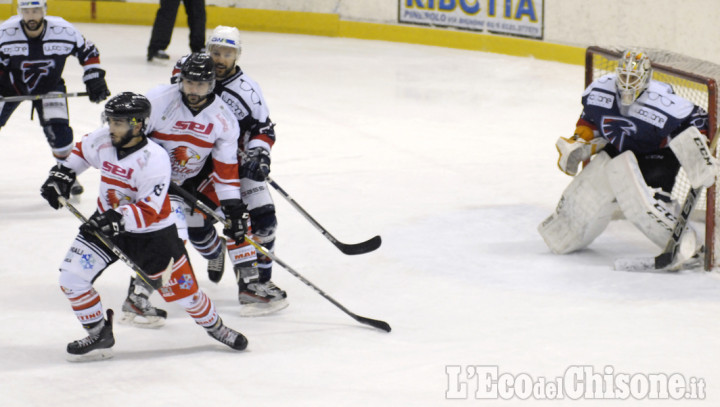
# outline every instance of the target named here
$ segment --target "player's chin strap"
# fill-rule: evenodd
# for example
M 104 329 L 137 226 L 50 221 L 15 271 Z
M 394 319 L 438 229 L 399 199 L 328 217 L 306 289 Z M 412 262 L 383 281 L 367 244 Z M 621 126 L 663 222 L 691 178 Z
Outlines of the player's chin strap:
M 156 290 L 167 284 L 172 273 L 173 264 L 173 260 L 171 257 L 169 264 L 162 273 L 161 278 L 153 279 L 133 261 L 105 235 L 98 231 L 92 233 L 109 249 L 121 260 L 133 270 L 141 280 L 149 285 Z M 79 219 L 82 223 L 87 223 L 87 218 L 61 195 L 58 193 L 58 200 L 61 205 L 65 207 Z M 59 191 L 58 186 L 54 187 Z
M 387 332 L 391 332 L 391 327 L 387 322 L 368 318 L 360 316 L 350 311 L 296 271 L 269 250 L 246 236 L 245 241 L 253 246 L 257 251 L 270 258 L 320 295 L 358 322 L 362 323 Z M 170 184 L 170 193 L 177 195 L 183 198 L 188 204 L 197 208 L 220 223 L 226 225 L 225 220 L 213 210 L 201 201 L 192 196 L 190 193 L 174 183 Z
M 90 95 L 86 92 L 60 93 L 61 92 L 51 92 L 51 93 L 36 95 L 25 95 L 4 97 L 0 97 L 0 103 L 5 102 L 17 102 L 29 100 L 54 99 L 60 98 L 77 97 L 87 96 Z

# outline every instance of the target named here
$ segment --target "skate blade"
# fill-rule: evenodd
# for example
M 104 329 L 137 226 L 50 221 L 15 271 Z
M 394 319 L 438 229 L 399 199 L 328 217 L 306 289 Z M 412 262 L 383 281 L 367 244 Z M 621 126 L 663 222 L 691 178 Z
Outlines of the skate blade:
M 107 348 L 103 349 L 97 349 L 81 355 L 70 354 L 68 353 L 66 357 L 67 361 L 75 363 L 82 363 L 87 362 L 98 361 L 112 358 L 114 355 L 112 348 Z
M 241 305 L 239 312 L 240 317 L 256 317 L 271 314 L 279 311 L 288 307 L 289 303 L 284 298 L 283 300 L 266 303 L 254 303 Z
M 157 316 L 151 316 L 143 317 L 131 312 L 124 312 L 122 317 L 119 321 L 120 324 L 138 327 L 148 329 L 156 329 L 162 327 L 165 323 L 165 319 Z

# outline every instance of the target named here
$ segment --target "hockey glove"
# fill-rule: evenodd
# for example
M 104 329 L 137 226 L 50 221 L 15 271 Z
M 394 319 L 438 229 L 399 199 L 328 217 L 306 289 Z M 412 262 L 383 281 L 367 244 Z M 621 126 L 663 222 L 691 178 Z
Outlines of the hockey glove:
M 125 231 L 124 230 L 124 220 L 122 215 L 118 212 L 114 210 L 109 210 L 101 214 L 97 212 L 95 212 L 86 223 L 79 228 L 86 233 L 91 234 L 95 232 L 100 232 L 104 235 L 110 237 L 114 237 Z
M 607 144 L 607 140 L 603 138 L 597 138 L 587 141 L 575 135 L 571 138 L 560 137 L 556 143 L 556 147 L 559 154 L 558 165 L 559 169 L 569 175 L 574 176 L 577 174 L 579 164 L 598 152 Z
M 269 152 L 262 148 L 258 147 L 249 150 L 247 153 L 247 157 L 242 165 L 241 178 L 247 178 L 259 182 L 264 181 L 270 172 L 270 161 L 271 163 Z
M 229 225 L 226 225 L 223 231 L 224 235 L 234 240 L 239 243 L 244 241 L 245 235 L 248 231 L 248 224 L 249 214 L 247 210 L 247 206 L 240 200 L 229 200 L 223 202 L 221 208 Z
M 41 196 L 48 201 L 51 207 L 57 210 L 61 206 L 58 199 L 61 195 L 65 199 L 69 198 L 71 187 L 76 179 L 76 174 L 70 169 L 59 164 L 51 168 L 48 178 L 41 187 Z
M 105 71 L 97 68 L 91 68 L 86 71 L 83 77 L 89 97 L 91 102 L 98 103 L 108 98 L 110 94 L 105 78 Z

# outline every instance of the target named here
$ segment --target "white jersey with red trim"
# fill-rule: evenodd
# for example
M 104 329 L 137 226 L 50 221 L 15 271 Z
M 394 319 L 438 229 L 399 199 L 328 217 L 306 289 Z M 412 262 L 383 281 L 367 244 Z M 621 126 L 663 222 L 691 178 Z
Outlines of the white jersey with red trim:
M 167 193 L 170 185 L 170 163 L 167 152 L 159 145 L 148 139 L 138 148 L 118 159 L 118 151 L 112 144 L 108 127 L 103 127 L 86 135 L 75 145 L 71 154 L 62 164 L 79 174 L 91 166 L 101 170 L 100 190 L 97 202 L 100 213 L 113 209 L 123 215 L 126 232 L 145 233 L 155 231 L 172 225 L 175 221 Z
M 152 105 L 152 110 L 147 130 L 151 138 L 163 147 L 170 154 L 172 173 L 172 181 L 181 185 L 184 181 L 197 175 L 201 170 L 209 155 L 212 154 L 213 164 L 212 178 L 214 182 L 216 191 L 220 200 L 240 199 L 240 185 L 237 156 L 237 150 L 239 130 L 235 117 L 223 101 L 213 95 L 209 96 L 210 102 L 198 112 L 193 113 L 183 102 L 179 84 L 159 85 L 146 94 Z

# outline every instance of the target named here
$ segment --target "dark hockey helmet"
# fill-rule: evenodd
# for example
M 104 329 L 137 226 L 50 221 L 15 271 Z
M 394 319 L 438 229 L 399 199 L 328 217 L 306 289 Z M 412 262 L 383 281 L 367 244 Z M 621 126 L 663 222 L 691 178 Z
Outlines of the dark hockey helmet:
M 105 119 L 110 118 L 120 118 L 127 119 L 133 125 L 141 122 L 144 123 L 150 117 L 151 109 L 151 102 L 143 95 L 131 92 L 123 92 L 111 98 L 105 105 L 104 111 L 103 115 Z
M 184 80 L 200 82 L 208 82 L 210 86 L 209 87 L 208 94 L 213 91 L 215 83 L 215 69 L 214 62 L 208 54 L 200 53 L 193 53 L 185 59 L 181 67 L 180 78 Z

